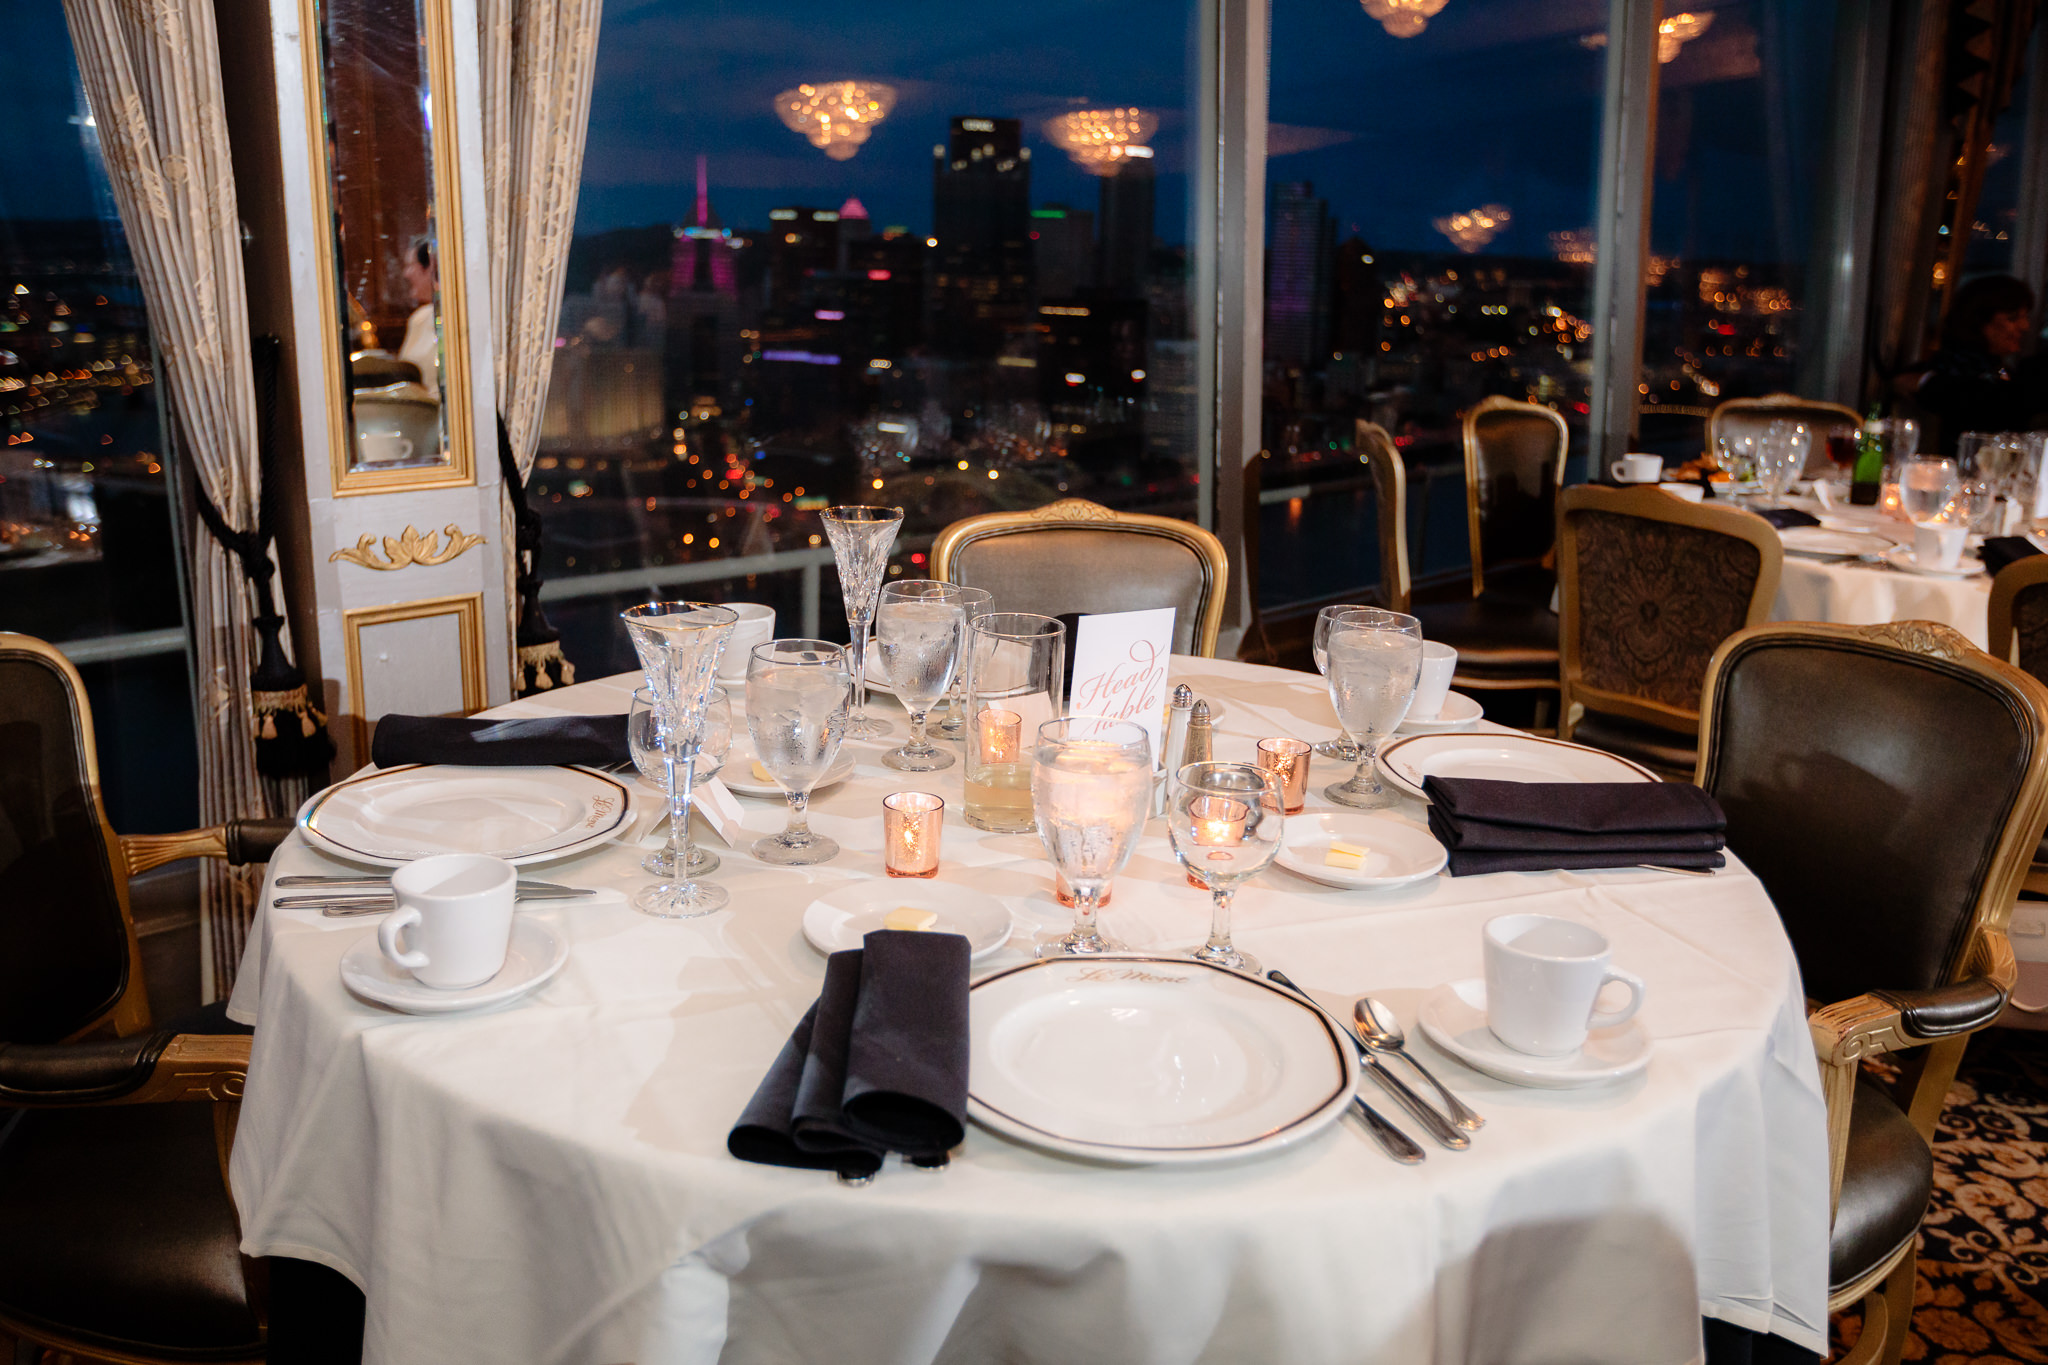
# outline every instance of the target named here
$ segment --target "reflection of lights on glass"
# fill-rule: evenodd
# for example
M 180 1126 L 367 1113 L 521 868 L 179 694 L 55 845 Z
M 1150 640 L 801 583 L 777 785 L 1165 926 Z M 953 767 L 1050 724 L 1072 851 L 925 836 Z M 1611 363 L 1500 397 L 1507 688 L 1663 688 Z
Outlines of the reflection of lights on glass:
M 1045 135 L 1069 154 L 1072 160 L 1090 173 L 1101 176 L 1114 176 L 1128 159 L 1148 159 L 1154 154 L 1146 142 L 1158 128 L 1158 116 L 1135 107 L 1073 111 L 1048 120 L 1041 126 Z
M 1464 253 L 1476 252 L 1492 241 L 1511 221 L 1511 213 L 1504 205 L 1488 204 L 1472 210 L 1433 220 L 1433 226 Z
M 1658 29 L 1658 61 L 1667 65 L 1676 58 L 1684 45 L 1703 34 L 1713 24 L 1714 16 L 1711 12 L 1703 13 L 1683 12 L 1661 20 Z
M 1410 38 L 1423 32 L 1429 19 L 1442 12 L 1448 0 L 1361 0 L 1365 13 L 1380 22 L 1389 34 L 1397 38 Z
M 845 80 L 812 84 L 806 83 L 776 96 L 776 111 L 788 128 L 800 134 L 835 161 L 852 159 L 873 130 L 893 109 L 898 94 L 895 87 L 877 82 Z

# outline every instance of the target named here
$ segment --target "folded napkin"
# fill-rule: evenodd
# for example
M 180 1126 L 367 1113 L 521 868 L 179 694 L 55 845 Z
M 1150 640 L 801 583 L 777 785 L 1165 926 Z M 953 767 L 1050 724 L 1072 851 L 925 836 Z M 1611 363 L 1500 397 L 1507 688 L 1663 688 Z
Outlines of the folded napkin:
M 1821 524 L 1819 518 L 1802 510 L 1791 508 L 1771 508 L 1767 509 L 1756 509 L 1756 514 L 1781 531 L 1796 528 L 1817 526 Z
M 2026 536 L 1986 537 L 1979 548 L 1979 557 L 1988 573 L 1995 575 L 2008 565 L 2043 552 Z
M 599 767 L 623 766 L 632 762 L 624 714 L 558 716 L 545 718 L 496 720 L 387 714 L 376 721 L 371 756 L 374 765 L 385 768 L 411 763 L 486 766 L 543 766 L 577 764 Z
M 1431 832 L 1449 851 L 1449 873 L 1458 876 L 1504 871 L 1584 869 L 1652 864 L 1692 868 L 1722 867 L 1726 816 L 1712 796 L 1690 783 L 1528 783 L 1430 776 L 1425 779 Z
M 744 1161 L 836 1171 L 846 1177 L 872 1176 L 890 1150 L 926 1165 L 940 1165 L 964 1136 L 969 1058 L 968 1017 L 969 944 L 956 934 L 879 930 L 865 935 L 863 948 L 830 954 L 820 996 L 798 1024 L 728 1137 L 729 1153 Z

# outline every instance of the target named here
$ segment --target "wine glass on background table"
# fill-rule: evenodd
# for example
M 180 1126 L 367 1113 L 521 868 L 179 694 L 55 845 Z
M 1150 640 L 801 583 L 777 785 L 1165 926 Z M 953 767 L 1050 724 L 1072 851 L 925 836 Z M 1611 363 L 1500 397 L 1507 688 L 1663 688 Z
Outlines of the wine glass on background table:
M 1342 613 L 1333 621 L 1328 642 L 1330 695 L 1341 725 L 1362 752 L 1357 770 L 1349 781 L 1326 787 L 1324 797 L 1340 805 L 1370 809 L 1392 805 L 1395 798 L 1380 782 L 1375 761 L 1380 744 L 1404 719 L 1419 680 L 1423 641 L 1420 622 L 1412 616 L 1367 607 Z
M 949 692 L 946 717 L 933 726 L 933 733 L 943 740 L 957 741 L 963 738 L 966 697 L 972 652 L 967 646 L 968 637 L 964 632 L 962 657 Z M 970 627 L 976 618 L 993 610 L 992 594 L 983 589 L 961 586 L 959 590 L 965 618 Z
M 904 519 L 901 507 L 849 506 L 824 508 L 820 514 L 833 554 L 850 631 L 849 659 L 853 683 L 851 711 L 845 727 L 847 738 L 878 739 L 893 733 L 889 723 L 866 716 L 865 653 L 876 608 L 879 590 L 886 576 L 889 553 Z
M 1327 643 L 1331 625 L 1339 615 L 1351 611 L 1368 609 L 1365 604 L 1338 604 L 1324 607 L 1319 611 L 1312 634 L 1312 656 L 1320 673 L 1328 675 L 1328 654 Z M 1342 730 L 1340 720 L 1340 734 L 1334 738 L 1314 744 L 1315 752 L 1324 756 L 1348 762 L 1356 762 L 1359 757 L 1359 749 Z
M 1764 496 L 1762 505 L 1781 508 L 1791 486 L 1800 476 L 1806 466 L 1811 444 L 1810 432 L 1805 424 L 1786 420 L 1771 422 L 1757 448 L 1757 472 Z
M 1957 497 L 1962 485 L 1961 472 L 1955 460 L 1939 456 L 1916 456 L 1902 463 L 1899 480 L 1899 506 L 1907 519 L 1915 523 L 1928 523 L 1940 519 Z
M 792 639 L 771 641 L 755 647 L 748 662 L 746 692 L 748 726 L 759 763 L 786 793 L 791 812 L 784 832 L 759 839 L 750 849 L 755 858 L 774 865 L 799 866 L 825 862 L 841 850 L 835 840 L 810 830 L 806 812 L 811 791 L 837 758 L 847 721 L 852 690 L 851 665 L 846 648 L 822 640 Z
M 1037 730 L 1031 778 L 1031 794 L 1036 826 L 1051 861 L 1075 896 L 1076 920 L 1070 932 L 1037 945 L 1037 957 L 1083 956 L 1122 951 L 1123 945 L 1103 935 L 1098 924 L 1100 897 L 1127 862 L 1150 809 L 1153 775 L 1150 742 L 1146 732 L 1135 723 L 1090 717 L 1046 721 Z
M 912 734 L 909 742 L 882 755 L 883 765 L 903 772 L 930 772 L 952 767 L 956 760 L 951 752 L 935 748 L 926 735 L 930 709 L 948 690 L 960 665 L 966 621 L 959 587 L 934 580 L 906 580 L 883 586 L 876 610 L 876 641 L 884 672 L 909 714 Z
M 1212 925 L 1206 944 L 1187 951 L 1198 960 L 1256 975 L 1261 969 L 1259 962 L 1232 945 L 1230 927 L 1232 901 L 1239 886 L 1271 865 L 1284 831 L 1284 803 L 1274 774 L 1245 763 L 1203 762 L 1183 766 L 1176 775 L 1168 807 L 1169 835 L 1176 857 L 1192 876 L 1212 892 Z
M 670 819 L 671 872 L 664 881 L 636 893 L 632 904 L 643 913 L 662 918 L 688 918 L 712 913 L 730 902 L 725 887 L 689 879 L 686 843 L 694 761 L 704 745 L 707 710 L 714 687 L 713 677 L 724 647 L 738 619 L 735 612 L 714 604 L 684 601 L 661 601 L 642 604 L 620 613 L 642 665 L 659 719 L 663 758 L 662 769 Z
M 628 713 L 629 748 L 639 774 L 658 790 L 664 790 L 666 766 L 665 743 L 660 726 L 659 711 L 648 688 L 635 690 Z M 690 761 L 692 797 L 696 784 L 720 772 L 730 748 L 731 726 L 729 695 L 724 689 L 713 687 L 706 705 L 702 739 L 697 755 Z M 687 806 L 682 843 L 688 875 L 704 875 L 719 868 L 721 861 L 717 855 L 694 844 L 688 821 Z M 673 829 L 670 842 L 643 858 L 642 869 L 661 877 L 671 877 L 675 870 Z

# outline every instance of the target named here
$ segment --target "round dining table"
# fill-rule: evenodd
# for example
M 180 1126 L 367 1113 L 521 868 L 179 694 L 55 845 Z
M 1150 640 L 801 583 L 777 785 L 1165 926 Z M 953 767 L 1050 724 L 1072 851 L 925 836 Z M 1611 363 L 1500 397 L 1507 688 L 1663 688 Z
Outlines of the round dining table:
M 1955 628 L 1980 649 L 1987 648 L 1991 575 L 1979 571 L 1966 577 L 1927 574 L 1881 562 L 1805 555 L 1787 549 L 1771 621 L 1806 620 L 1848 625 L 1872 625 L 1907 620 L 1930 620 Z M 1788 504 L 1824 519 L 1831 528 L 1870 532 L 1897 546 L 1911 547 L 1913 533 L 1910 524 L 1869 507 L 1839 506 L 1831 509 L 1810 498 L 1794 498 Z
M 943 1170 L 889 1162 L 863 1187 L 822 1172 L 743 1163 L 727 1153 L 727 1133 L 820 986 L 825 962 L 800 930 L 805 906 L 832 889 L 883 877 L 880 800 L 897 789 L 933 790 L 949 802 L 937 883 L 994 894 L 1015 916 L 1012 939 L 978 970 L 1019 964 L 1038 935 L 1070 923 L 1037 836 L 980 832 L 958 819 L 962 769 L 900 775 L 863 743 L 851 778 L 813 798 L 811 824 L 844 846 L 830 863 L 772 867 L 714 841 L 731 907 L 699 920 L 654 920 L 629 907 L 660 801 L 636 780 L 634 825 L 620 841 L 528 872 L 600 893 L 588 901 L 522 907 L 568 937 L 568 963 L 541 990 L 507 1007 L 469 1014 L 411 1017 L 351 996 L 338 964 L 375 924 L 275 906 L 271 886 L 281 874 L 353 871 L 293 838 L 275 856 L 229 1009 L 256 1032 L 230 1174 L 248 1255 L 301 1257 L 339 1270 L 367 1294 L 365 1361 L 386 1363 L 1037 1362 L 1054 1365 L 1210 1362 L 1679 1365 L 1701 1359 L 1702 1315 L 1825 1349 L 1829 1207 L 1825 1113 L 1795 959 L 1765 889 L 1736 859 L 1710 876 L 1644 869 L 1439 876 L 1393 890 L 1338 889 L 1271 866 L 1236 898 L 1236 941 L 1345 1017 L 1365 992 L 1393 1006 L 1420 1057 L 1487 1120 L 1463 1152 L 1438 1146 L 1368 1082 L 1361 1093 L 1428 1148 L 1420 1165 L 1390 1161 L 1354 1114 L 1281 1151 L 1212 1165 L 1110 1165 L 1052 1155 L 974 1125 Z M 1646 987 L 1647 1066 L 1627 1079 L 1580 1089 L 1525 1089 L 1470 1070 L 1420 1036 L 1416 1008 L 1436 987 L 1481 973 L 1481 926 L 1504 912 L 1547 912 L 1595 926 Z M 1218 709 L 1218 757 L 1249 760 L 1259 737 L 1334 735 L 1328 691 L 1315 675 L 1220 660 L 1174 658 L 1171 673 Z M 1210 898 L 1187 882 L 1156 819 L 1115 883 L 1103 926 L 1137 948 L 1170 954 L 1203 941 Z M 635 675 L 547 692 L 488 713 L 505 717 L 624 711 Z M 783 803 L 746 799 L 745 841 L 783 826 Z M 1343 768 L 1316 760 L 1308 810 L 1333 809 L 1319 793 Z M 1421 827 L 1422 803 L 1404 798 L 1392 815 Z

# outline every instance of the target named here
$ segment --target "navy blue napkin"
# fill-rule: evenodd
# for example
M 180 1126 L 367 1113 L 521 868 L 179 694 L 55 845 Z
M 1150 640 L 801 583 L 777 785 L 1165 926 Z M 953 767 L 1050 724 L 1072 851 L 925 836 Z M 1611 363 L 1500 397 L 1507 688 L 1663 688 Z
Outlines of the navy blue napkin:
M 389 714 L 377 719 L 370 761 L 381 769 L 408 764 L 446 764 L 476 766 L 533 766 L 580 765 L 617 768 L 632 763 L 624 714 L 559 716 L 542 718 L 497 720 Z
M 1449 870 L 1453 877 L 1503 871 L 1589 869 L 1649 864 L 1694 868 L 1723 867 L 1726 817 L 1713 797 L 1691 783 L 1525 783 L 1430 776 L 1424 782 L 1431 832 L 1449 852 Z
M 1754 509 L 1756 514 L 1780 530 L 1817 526 L 1821 524 L 1819 518 L 1802 510 L 1791 508 L 1769 508 L 1767 509 Z

